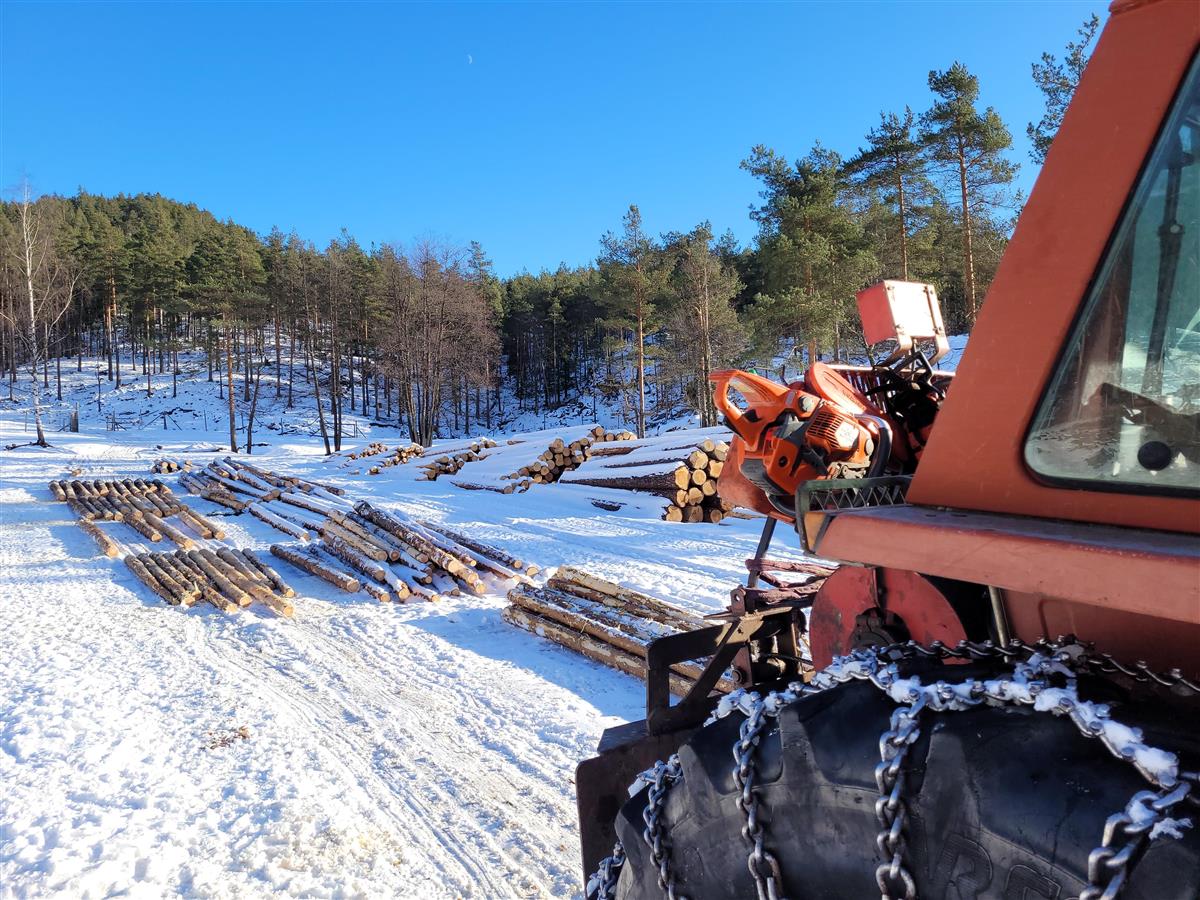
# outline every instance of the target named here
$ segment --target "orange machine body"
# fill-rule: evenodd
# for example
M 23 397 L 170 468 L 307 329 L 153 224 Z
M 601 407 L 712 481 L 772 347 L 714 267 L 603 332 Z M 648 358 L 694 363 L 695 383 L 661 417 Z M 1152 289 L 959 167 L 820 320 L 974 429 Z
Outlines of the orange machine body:
M 990 586 L 1003 595 L 1013 635 L 1026 640 L 1074 632 L 1118 656 L 1200 673 L 1200 501 L 1181 495 L 1110 491 L 1048 482 L 1027 468 L 1022 449 L 1119 221 L 1200 44 L 1200 13 L 1192 0 L 1127 1 L 1116 3 L 1008 246 L 908 494 L 907 505 L 855 510 L 830 516 L 812 542 L 815 552 L 826 558 Z
M 721 495 L 731 502 L 739 502 L 753 487 L 762 490 L 773 508 L 767 514 L 786 519 L 793 519 L 794 495 L 800 484 L 810 480 L 840 476 L 849 471 L 866 473 L 876 447 L 877 436 L 859 417 L 865 410 L 839 404 L 795 385 L 785 386 L 753 373 L 726 369 L 709 376 L 715 386 L 714 401 L 735 434 L 735 458 L 722 470 Z M 730 395 L 739 394 L 746 408 L 742 409 Z M 735 480 L 749 483 L 731 487 Z

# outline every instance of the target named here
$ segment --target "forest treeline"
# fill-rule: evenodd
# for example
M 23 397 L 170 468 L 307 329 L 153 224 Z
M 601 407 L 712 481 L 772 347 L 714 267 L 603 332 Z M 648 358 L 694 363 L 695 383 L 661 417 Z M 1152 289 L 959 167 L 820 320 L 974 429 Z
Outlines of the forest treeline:
M 499 278 L 479 243 L 460 248 L 422 241 L 409 246 L 364 247 L 348 230 L 324 247 L 277 229 L 266 235 L 158 195 L 21 197 L 0 209 L 0 371 L 7 372 L 11 399 L 25 371 L 35 408 L 63 365 L 102 356 L 101 376 L 117 385 L 156 373 L 179 373 L 179 353 L 199 348 L 229 407 L 230 447 L 237 448 L 235 402 L 248 411 L 251 430 L 263 379 L 279 401 L 314 403 L 326 450 L 341 449 L 346 411 L 397 424 L 423 445 L 442 434 L 486 429 L 520 411 L 539 412 L 569 403 L 617 405 L 640 434 L 652 420 L 691 408 L 707 426 L 717 420 L 707 388 L 707 373 L 734 364 L 786 368 L 863 353 L 853 294 L 882 277 L 934 283 L 952 333 L 970 330 L 1017 213 L 1010 132 L 993 109 L 981 106 L 977 78 L 959 63 L 931 75 L 924 109 L 886 112 L 866 134 L 860 151 L 845 157 L 819 144 L 794 160 L 764 146 L 753 147 L 741 166 L 759 182 L 759 202 L 750 209 L 759 232 L 749 248 L 699 222 L 686 231 L 650 235 L 635 204 L 600 240 L 594 264 Z M 1048 54 L 1041 62 L 1048 117 L 1035 127 L 1052 138 L 1064 87 L 1083 70 L 1077 54 L 1062 66 Z

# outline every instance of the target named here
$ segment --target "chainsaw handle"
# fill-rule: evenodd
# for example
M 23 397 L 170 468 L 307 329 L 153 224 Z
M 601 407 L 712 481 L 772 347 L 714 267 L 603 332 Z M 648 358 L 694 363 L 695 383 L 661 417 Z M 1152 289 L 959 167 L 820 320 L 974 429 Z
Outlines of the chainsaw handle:
M 724 416 L 730 428 L 752 448 L 759 450 L 765 429 L 774 422 L 786 407 L 790 388 L 758 375 L 740 370 L 723 370 L 709 374 L 709 379 L 714 385 L 714 404 Z M 744 412 L 731 401 L 729 394 L 733 389 L 747 401 L 748 410 Z

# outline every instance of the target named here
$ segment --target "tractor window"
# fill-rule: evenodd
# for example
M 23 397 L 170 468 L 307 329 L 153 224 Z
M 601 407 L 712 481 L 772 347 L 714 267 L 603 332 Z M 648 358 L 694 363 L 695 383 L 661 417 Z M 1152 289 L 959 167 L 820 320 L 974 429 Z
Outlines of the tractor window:
M 1149 492 L 1200 492 L 1200 159 L 1200 65 L 1195 62 L 1117 231 L 1059 369 L 1036 416 L 1025 447 L 1025 460 L 1035 474 L 1080 487 Z

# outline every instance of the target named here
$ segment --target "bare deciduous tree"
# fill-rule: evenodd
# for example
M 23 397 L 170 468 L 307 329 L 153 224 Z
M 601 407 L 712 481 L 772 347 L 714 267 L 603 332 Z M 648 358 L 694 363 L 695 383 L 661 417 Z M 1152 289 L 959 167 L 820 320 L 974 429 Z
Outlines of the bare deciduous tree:
M 42 414 L 41 383 L 37 372 L 49 361 L 49 334 L 69 308 L 79 281 L 79 268 L 75 260 L 56 245 L 54 223 L 48 219 L 54 214 L 53 206 L 34 202 L 28 182 L 22 184 L 17 210 L 17 239 L 13 248 L 20 277 L 24 303 L 7 311 L 14 334 L 20 334 L 31 377 L 31 403 L 34 414 L 37 446 L 49 446 L 45 436 Z

